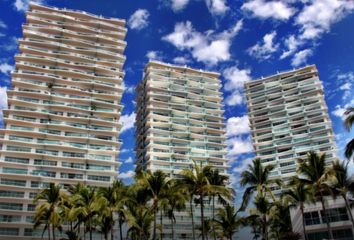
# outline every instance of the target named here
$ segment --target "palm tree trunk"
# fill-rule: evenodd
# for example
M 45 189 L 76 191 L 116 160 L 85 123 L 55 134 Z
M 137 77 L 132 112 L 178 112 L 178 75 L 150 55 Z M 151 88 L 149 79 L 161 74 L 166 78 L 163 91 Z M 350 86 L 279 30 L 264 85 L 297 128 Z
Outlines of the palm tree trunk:
M 156 218 L 157 216 L 156 207 L 154 207 L 154 215 L 153 230 L 153 235 L 152 239 L 155 240 L 156 238 L 156 222 L 157 222 Z
M 265 213 L 263 216 L 263 218 L 264 222 L 262 223 L 264 224 L 263 229 L 263 238 L 266 240 L 268 240 L 267 224 L 267 217 Z
M 86 240 L 86 223 L 84 223 L 84 232 L 83 230 L 84 234 L 84 240 Z
M 48 224 L 47 229 L 48 235 L 48 239 L 51 240 L 51 236 L 50 232 L 51 232 L 50 224 Z
M 114 240 L 114 225 L 113 225 L 110 231 L 111 239 L 112 240 Z
M 203 191 L 200 195 L 201 207 L 201 216 L 202 232 L 202 240 L 206 239 L 205 238 L 205 231 L 204 216 L 204 206 Z
M 52 225 L 52 230 L 53 240 L 55 240 L 55 227 L 53 223 Z
M 120 240 L 123 240 L 122 225 L 122 220 L 120 216 L 119 218 L 119 226 L 120 236 Z
M 212 201 L 212 221 L 213 219 L 212 228 L 214 240 L 216 240 L 216 233 L 214 225 L 215 217 L 215 197 L 213 194 Z
M 342 196 L 345 202 L 346 206 L 350 219 L 352 223 L 352 227 L 353 237 L 354 235 L 354 221 L 353 216 L 351 211 L 351 207 L 349 205 L 348 200 L 345 194 L 342 194 Z
M 171 227 L 172 235 L 171 233 L 172 237 L 172 240 L 174 240 L 174 226 L 173 217 L 171 217 Z
M 302 218 L 303 231 L 304 239 L 307 240 L 307 236 L 305 227 L 306 223 L 305 225 L 304 211 L 304 207 L 302 202 L 300 206 L 300 207 Z
M 90 216 L 89 221 L 89 236 L 90 240 L 92 240 L 92 221 L 91 223 L 92 220 Z
M 163 238 L 163 226 L 162 221 L 163 223 L 162 209 L 160 212 L 160 228 L 161 226 L 160 233 L 160 239 L 162 240 Z
M 324 201 L 322 194 L 321 193 L 321 197 L 320 201 L 321 199 L 322 208 L 324 215 L 327 227 L 327 229 L 329 236 L 331 240 L 333 239 L 333 236 L 330 225 L 329 220 L 328 220 L 325 206 Z
M 194 220 L 193 205 L 193 196 L 192 194 L 190 201 L 190 209 L 192 221 L 192 230 L 193 240 L 195 240 L 195 225 Z

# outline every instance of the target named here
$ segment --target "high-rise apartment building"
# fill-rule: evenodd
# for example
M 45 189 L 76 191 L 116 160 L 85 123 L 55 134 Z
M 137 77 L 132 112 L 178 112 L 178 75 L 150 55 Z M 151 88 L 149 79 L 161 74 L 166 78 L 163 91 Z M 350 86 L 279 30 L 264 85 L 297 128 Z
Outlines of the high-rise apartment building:
M 281 73 L 268 77 L 246 83 L 245 88 L 249 118 L 254 148 L 256 155 L 264 165 L 270 164 L 275 165 L 275 169 L 271 173 L 271 178 L 280 178 L 287 182 L 292 176 L 296 175 L 297 163 L 297 158 L 305 158 L 308 151 L 312 151 L 326 153 L 328 164 L 332 162 L 336 156 L 336 147 L 332 127 L 324 97 L 322 84 L 319 78 L 316 66 L 313 65 L 291 71 Z M 280 194 L 281 190 L 274 185 L 274 195 Z
M 210 164 L 216 168 L 223 174 L 227 174 L 225 135 L 222 100 L 221 85 L 218 73 L 197 70 L 186 67 L 176 66 L 159 62 L 152 61 L 147 64 L 142 81 L 137 87 L 137 100 L 136 133 L 137 143 L 136 148 L 138 169 L 155 171 L 160 169 L 172 178 L 178 178 L 180 171 L 191 167 L 195 161 L 204 165 Z M 188 212 L 180 212 L 175 214 L 177 222 L 175 228 L 176 239 L 192 239 L 191 220 Z M 167 226 L 170 222 L 167 218 L 163 228 L 165 239 L 171 239 L 171 228 Z M 196 210 L 196 223 L 200 223 L 200 215 Z M 206 214 L 209 206 L 206 206 Z
M 5 129 L 1 130 L 0 173 L 0 239 L 8 239 L 12 236 L 24 236 L 32 239 L 36 236 L 41 236 L 41 230 L 37 232 L 33 231 L 32 221 L 35 207 L 33 200 L 39 190 L 51 182 L 65 186 L 81 182 L 88 185 L 99 186 L 108 186 L 118 174 L 117 169 L 119 165 L 117 161 L 120 145 L 118 134 L 121 126 L 118 122 L 120 117 L 123 73 L 122 69 L 125 59 L 123 54 L 126 44 L 124 40 L 126 32 L 125 21 L 120 19 L 106 18 L 79 11 L 53 8 L 32 4 L 26 15 L 26 22 L 23 26 L 23 38 L 18 40 L 20 52 L 16 57 L 16 69 L 12 75 L 12 87 L 8 92 L 8 110 L 4 111 Z

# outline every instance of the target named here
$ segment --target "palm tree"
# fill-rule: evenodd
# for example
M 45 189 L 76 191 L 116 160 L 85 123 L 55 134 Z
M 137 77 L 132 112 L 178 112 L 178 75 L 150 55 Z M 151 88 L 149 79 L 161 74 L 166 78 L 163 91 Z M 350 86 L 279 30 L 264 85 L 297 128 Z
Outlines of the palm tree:
M 346 111 L 344 115 L 345 117 L 344 123 L 345 127 L 349 132 L 354 122 L 354 107 L 349 107 Z M 354 153 L 354 138 L 348 143 L 347 143 L 345 151 L 345 155 L 348 160 L 350 160 Z
M 307 240 L 306 230 L 305 228 L 304 207 L 305 203 L 313 202 L 313 200 L 311 188 L 297 178 L 296 177 L 293 181 L 292 188 L 286 190 L 283 194 L 284 197 L 286 201 L 290 203 L 290 205 L 297 206 L 299 207 L 301 212 L 302 218 L 303 235 L 305 239 L 306 240 Z
M 263 194 L 260 190 L 255 198 L 254 203 L 255 206 L 257 211 L 256 215 L 259 215 L 259 217 L 258 221 L 260 224 L 262 232 L 262 235 L 263 239 L 268 240 L 268 224 L 269 226 L 268 219 L 268 215 L 270 211 L 273 206 L 268 200 L 264 192 Z
M 125 211 L 125 215 L 129 226 L 127 234 L 133 239 L 146 240 L 148 240 L 150 236 L 151 227 L 152 223 L 154 220 L 154 212 L 150 210 L 152 209 L 147 208 L 143 205 L 128 204 L 127 208 Z
M 284 198 L 280 198 L 273 202 L 272 203 L 273 207 L 271 209 L 269 213 L 269 222 L 268 220 L 270 227 L 270 239 L 282 239 L 282 237 L 292 231 L 291 219 L 289 210 L 289 206 L 287 202 L 286 202 Z
M 199 197 L 197 200 L 200 205 L 201 218 L 202 234 L 202 240 L 206 239 L 205 238 L 204 219 L 204 198 L 207 197 L 207 196 L 210 191 L 210 185 L 208 177 L 210 175 L 211 167 L 210 165 L 203 167 L 201 162 L 199 167 L 195 161 L 193 169 L 186 169 L 182 170 L 181 175 L 181 180 L 182 184 L 186 186 L 189 189 L 193 189 L 194 191 L 194 195 Z M 193 234 L 194 234 L 194 230 L 193 229 Z M 192 208 L 191 211 L 192 213 Z
M 107 203 L 106 199 L 99 195 L 95 188 L 91 187 L 85 187 L 80 189 L 79 193 L 73 195 L 73 201 L 75 204 L 74 211 L 76 216 L 81 216 L 85 226 L 84 233 L 85 233 L 87 228 L 89 232 L 89 236 L 90 240 L 92 240 L 93 223 L 94 217 L 103 212 L 105 207 Z
M 241 224 L 244 224 L 244 219 L 236 217 L 238 212 L 235 210 L 234 206 L 228 205 L 226 205 L 225 208 L 220 208 L 215 220 L 214 220 L 216 227 L 219 231 L 221 236 L 228 238 L 226 239 L 232 240 L 233 235 L 237 232 L 238 229 Z
M 66 195 L 61 191 L 60 187 L 55 185 L 54 183 L 50 183 L 48 188 L 42 190 L 36 197 L 34 201 L 35 203 L 42 202 L 37 206 L 34 221 L 34 228 L 36 228 L 40 225 L 44 223 L 45 225 L 42 236 L 47 228 L 48 234 L 48 238 L 51 240 L 50 231 L 52 231 L 53 240 L 55 240 L 55 230 L 57 229 L 61 230 L 61 221 L 62 223 L 61 214 L 61 208 L 60 206 L 66 197 Z
M 157 217 L 157 213 L 159 209 L 159 206 L 160 202 L 164 196 L 164 191 L 167 187 L 167 183 L 168 183 L 166 176 L 162 171 L 159 170 L 152 173 L 150 171 L 146 172 L 142 172 L 138 178 L 138 182 L 141 186 L 146 188 L 147 190 L 151 192 L 152 199 L 153 203 L 152 208 L 154 217 L 154 221 L 153 234 L 152 239 L 155 240 L 156 238 L 156 233 L 157 225 L 156 227 Z
M 348 214 L 352 223 L 352 227 L 353 233 L 354 235 L 354 221 L 349 202 L 347 197 L 348 193 L 353 193 L 354 191 L 354 182 L 348 175 L 348 166 L 342 162 L 337 161 L 332 164 L 332 168 L 330 169 L 329 173 L 332 178 L 329 181 L 329 186 L 332 190 L 332 194 L 333 192 L 335 198 L 337 194 L 338 195 L 342 197 L 345 203 Z
M 209 182 L 211 186 L 210 190 L 210 194 L 212 198 L 212 220 L 215 220 L 215 197 L 218 197 L 219 202 L 226 204 L 227 200 L 231 200 L 233 191 L 229 188 L 226 187 L 226 184 L 229 178 L 227 176 L 223 175 L 220 174 L 218 169 L 211 169 L 208 176 Z M 211 225 L 214 240 L 216 240 L 216 234 L 215 229 L 213 225 Z
M 186 207 L 186 203 L 188 200 L 188 192 L 185 191 L 185 189 L 180 187 L 177 181 L 171 180 L 168 185 L 166 190 L 165 191 L 165 197 L 164 195 L 162 202 L 161 200 L 161 205 L 163 209 L 166 213 L 171 222 L 172 240 L 174 240 L 174 225 L 176 222 L 175 215 L 175 211 L 180 211 L 185 209 Z M 162 208 L 161 211 L 162 213 Z
M 105 198 L 107 204 L 104 213 L 106 213 L 105 218 L 101 220 L 105 221 L 104 222 L 104 227 L 108 230 L 109 230 L 111 237 L 111 239 L 114 239 L 114 230 L 113 228 L 115 224 L 114 213 L 117 212 L 119 220 L 121 219 L 122 208 L 124 207 L 124 200 L 126 200 L 126 197 L 124 196 L 125 188 L 124 184 L 119 180 L 115 180 L 110 187 L 103 187 L 99 189 L 99 194 L 104 198 Z M 121 221 L 119 222 L 120 226 L 120 233 L 122 239 L 121 223 L 122 225 Z M 111 225 L 106 225 L 109 224 Z
M 330 239 L 333 239 L 333 236 L 328 218 L 324 201 L 324 196 L 329 195 L 329 189 L 325 182 L 328 176 L 328 171 L 326 168 L 326 156 L 324 153 L 320 155 L 316 154 L 316 153 L 312 151 L 308 152 L 306 160 L 300 159 L 298 160 L 300 165 L 299 164 L 298 172 L 300 175 L 299 179 L 307 185 L 313 189 L 315 198 L 320 201 L 322 205 L 322 209 L 324 217 L 327 227 L 327 229 Z
M 257 158 L 253 160 L 252 165 L 250 163 L 247 170 L 241 173 L 241 186 L 245 186 L 248 185 L 244 193 L 241 208 L 243 211 L 247 206 L 250 198 L 255 191 L 261 194 L 269 193 L 271 197 L 275 200 L 270 187 L 272 184 L 276 184 L 280 185 L 280 180 L 269 180 L 270 172 L 274 169 L 274 165 L 268 165 L 264 167 L 263 166 L 260 159 Z

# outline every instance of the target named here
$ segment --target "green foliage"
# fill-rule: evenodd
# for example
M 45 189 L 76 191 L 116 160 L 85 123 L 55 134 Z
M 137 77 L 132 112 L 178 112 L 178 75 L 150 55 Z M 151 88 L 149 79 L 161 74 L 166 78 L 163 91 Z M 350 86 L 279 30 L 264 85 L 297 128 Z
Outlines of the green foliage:
M 322 201 L 324 196 L 342 197 L 348 203 L 346 207 L 350 208 L 350 203 L 346 198 L 348 193 L 353 193 L 354 183 L 348 175 L 347 164 L 336 162 L 330 167 L 326 167 L 324 155 L 309 152 L 306 160 L 299 160 L 298 177 L 294 178 L 285 188 L 280 198 L 275 198 L 271 192 L 271 188 L 276 185 L 283 186 L 280 181 L 270 179 L 269 174 L 274 169 L 273 165 L 263 166 L 259 159 L 255 159 L 241 175 L 241 185 L 246 187 L 242 204 L 237 208 L 232 204 L 235 192 L 227 186 L 228 182 L 228 177 L 210 166 L 194 163 L 191 168 L 181 171 L 179 179 L 170 179 L 163 171 L 149 172 L 140 171 L 136 176 L 134 185 L 126 186 L 120 181 L 114 181 L 110 186 L 98 188 L 86 186 L 80 183 L 70 186 L 66 191 L 53 184 L 39 193 L 35 200 L 37 205 L 34 221 L 34 228 L 41 227 L 46 238 L 55 240 L 55 232 L 61 231 L 66 234 L 68 240 L 83 239 L 93 239 L 93 231 L 101 233 L 106 240 L 115 238 L 113 228 L 118 222 L 120 239 L 126 238 L 144 240 L 165 238 L 162 220 L 164 216 L 170 220 L 171 230 L 166 231 L 172 235 L 172 240 L 176 239 L 174 226 L 176 223 L 175 212 L 190 209 L 193 237 L 220 239 L 231 239 L 241 226 L 247 225 L 251 227 L 255 239 L 261 237 L 266 240 L 271 239 L 300 239 L 301 235 L 292 232 L 289 214 L 289 207 L 299 207 L 303 213 L 306 203 Z M 253 194 L 254 209 L 250 209 L 248 216 L 239 217 L 239 212 L 244 211 Z M 201 221 L 199 225 L 194 225 L 194 208 L 195 204 L 200 206 Z M 208 201 L 212 209 L 212 215 L 204 216 L 204 206 Z M 127 236 L 123 236 L 122 227 L 123 223 L 127 225 Z M 225 207 L 219 208 L 216 204 L 222 203 Z

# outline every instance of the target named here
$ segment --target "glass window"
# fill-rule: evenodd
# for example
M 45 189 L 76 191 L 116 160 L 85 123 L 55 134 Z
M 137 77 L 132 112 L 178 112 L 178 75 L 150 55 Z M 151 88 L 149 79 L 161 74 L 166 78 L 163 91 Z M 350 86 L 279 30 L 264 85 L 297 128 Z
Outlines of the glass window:
M 305 225 L 313 225 L 322 223 L 320 221 L 319 213 L 316 211 L 312 211 L 314 212 L 308 212 L 304 213 L 305 223 Z
M 6 162 L 10 162 L 17 163 L 27 164 L 29 163 L 29 159 L 24 158 L 10 157 L 6 156 L 5 159 Z
M 19 230 L 20 229 L 16 228 L 0 227 L 0 235 L 16 236 L 20 235 L 19 234 Z

